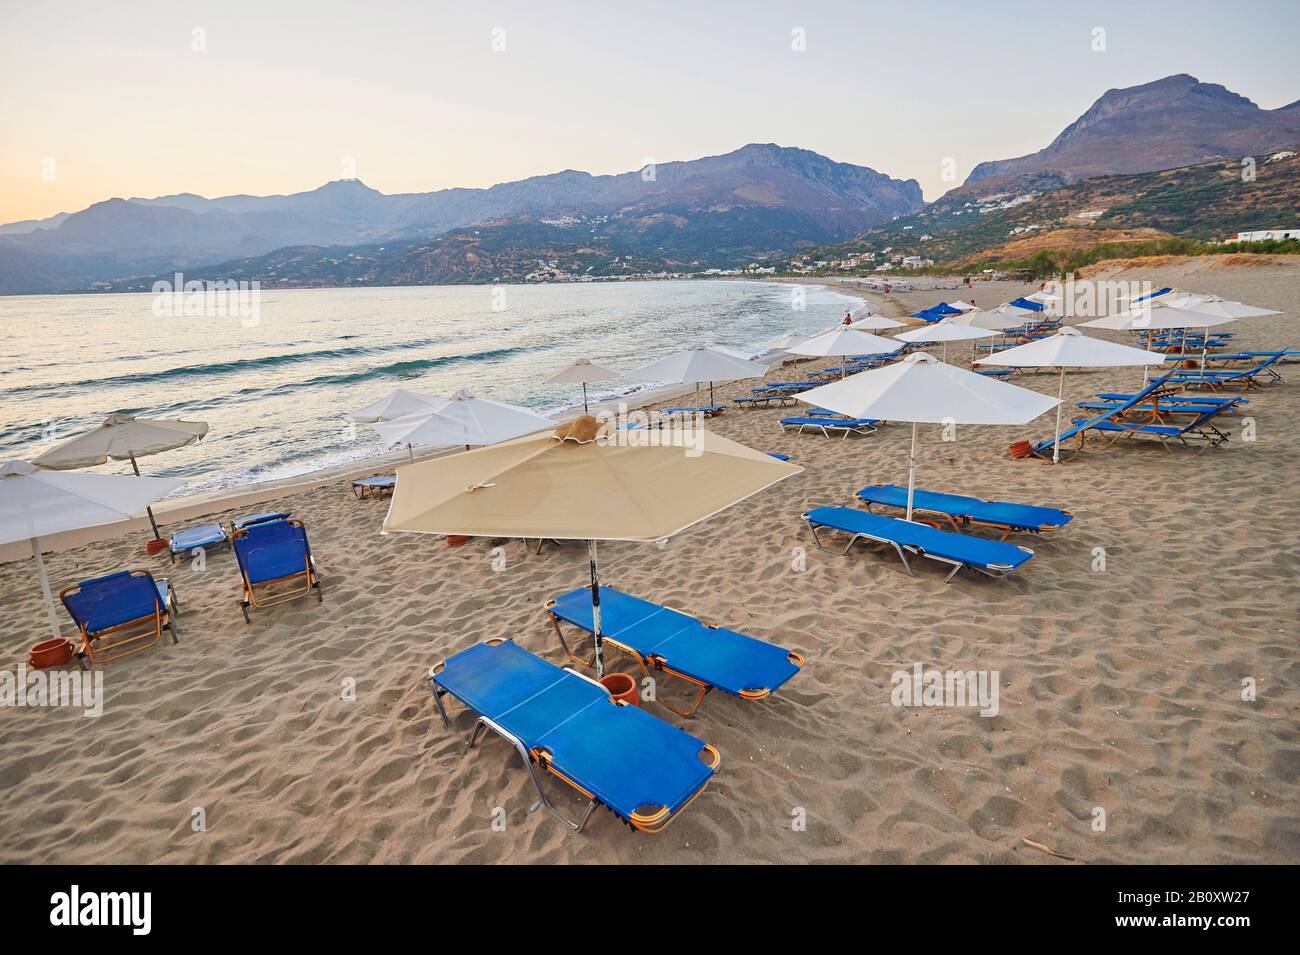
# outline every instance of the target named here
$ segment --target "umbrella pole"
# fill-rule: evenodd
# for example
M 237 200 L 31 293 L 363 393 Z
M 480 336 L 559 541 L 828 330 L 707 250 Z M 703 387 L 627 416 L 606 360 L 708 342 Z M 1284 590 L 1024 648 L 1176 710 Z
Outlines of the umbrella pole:
M 583 397 L 584 411 L 584 415 L 589 414 L 588 403 L 587 391 L 585 381 L 582 384 Z
M 714 395 L 714 385 L 713 381 L 710 381 L 710 406 L 713 406 L 715 404 Z
M 909 460 L 909 480 L 907 501 L 906 520 L 911 521 L 913 513 L 913 503 L 916 467 L 916 445 L 918 424 L 914 421 L 912 431 L 911 448 Z
M 599 581 L 597 561 L 597 544 L 595 539 L 588 539 L 588 545 L 593 615 L 594 660 L 597 680 L 603 677 L 603 637 L 601 623 L 600 596 Z
M 52 635 L 57 638 L 61 636 L 58 620 L 52 595 L 50 590 L 48 576 L 42 555 L 39 539 L 34 537 L 30 541 L 40 586 Z
M 151 507 L 147 507 L 146 510 L 153 532 L 155 540 L 161 538 L 161 534 Z M 129 457 L 135 476 L 140 477 L 141 473 L 133 453 L 129 453 Z
M 1053 450 L 1053 463 L 1059 463 L 1059 452 L 1061 428 L 1061 415 L 1063 395 L 1064 377 L 1064 366 L 1060 367 L 1060 383 L 1058 389 L 1058 403 L 1057 407 L 1055 436 Z

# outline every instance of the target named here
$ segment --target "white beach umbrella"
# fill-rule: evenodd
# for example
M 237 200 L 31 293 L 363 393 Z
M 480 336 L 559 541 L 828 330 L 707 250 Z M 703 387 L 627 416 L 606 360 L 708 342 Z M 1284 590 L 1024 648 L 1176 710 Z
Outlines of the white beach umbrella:
M 344 415 L 347 419 L 360 423 L 375 423 L 429 410 L 448 399 L 438 396 L 429 396 L 400 389 L 396 389 L 385 397 L 357 411 Z
M 110 460 L 129 461 L 136 476 L 140 475 L 137 458 L 186 446 L 201 441 L 209 429 L 205 422 L 187 421 L 176 419 L 151 419 L 122 414 L 111 414 L 99 427 L 65 442 L 33 459 L 32 464 L 51 470 L 71 470 L 102 465 Z M 156 539 L 162 536 L 150 507 L 145 509 Z
M 1167 305 L 1150 305 L 1079 323 L 1078 327 L 1147 332 L 1163 330 L 1184 330 L 1190 328 L 1206 329 L 1230 322 L 1235 319 L 1216 316 L 1186 308 Z
M 1057 399 L 941 362 L 925 352 L 916 352 L 898 362 L 801 393 L 796 398 L 813 406 L 857 418 L 909 422 L 913 423 L 909 473 L 907 519 L 911 519 L 915 483 L 917 428 L 918 423 L 993 424 L 1024 424 L 1060 403 Z
M 893 336 L 898 340 L 910 343 L 942 343 L 941 358 L 946 360 L 946 344 L 951 341 L 969 341 L 981 338 L 996 337 L 996 332 L 970 325 L 948 324 L 942 322 L 924 326 Z
M 789 349 L 794 354 L 818 357 L 842 357 L 842 377 L 845 371 L 845 359 L 850 356 L 890 354 L 899 350 L 902 346 L 891 340 L 849 327 L 837 326 Z
M 588 412 L 587 384 L 618 379 L 622 377 L 622 373 L 594 363 L 585 358 L 581 358 L 552 374 L 545 379 L 545 383 L 580 383 L 582 386 L 584 413 Z
M 959 315 L 949 316 L 940 321 L 937 325 L 947 325 L 966 326 L 994 331 L 1003 331 L 1019 327 L 1024 324 L 1023 318 L 1011 314 L 989 310 L 980 310 L 976 309 Z
M 701 345 L 668 356 L 641 367 L 632 372 L 627 376 L 643 380 L 687 384 L 708 382 L 710 387 L 710 404 L 714 404 L 713 387 L 714 383 L 759 377 L 766 373 L 768 365 L 762 363 L 740 358 L 731 352 L 712 345 Z
M 947 304 L 957 309 L 962 312 L 968 312 L 977 310 L 977 306 L 966 302 L 962 300 L 958 300 Z
M 443 447 L 493 444 L 554 427 L 554 422 L 523 407 L 476 397 L 466 390 L 462 389 L 427 411 L 375 424 L 375 429 L 388 444 L 406 444 L 410 450 L 416 444 Z
M 1049 337 L 1012 348 L 984 358 L 978 359 L 976 363 L 1009 367 L 1059 367 L 1059 379 L 1056 430 L 1053 449 L 1053 463 L 1058 463 L 1061 428 L 1061 414 L 1065 367 L 1117 367 L 1148 366 L 1160 364 L 1165 360 L 1165 356 L 1149 351 L 1086 336 L 1075 327 L 1067 327 Z
M 183 485 L 182 480 L 96 474 L 63 474 L 42 470 L 25 461 L 12 460 L 0 464 L 0 545 L 25 539 L 30 542 L 52 634 L 60 636 L 57 614 L 41 552 L 40 538 L 62 532 L 116 522 L 138 516 L 152 504 Z
M 792 346 L 808 340 L 811 336 L 798 333 L 792 330 L 764 343 L 761 346 L 764 351 L 770 351 L 787 350 Z
M 850 328 L 860 331 L 876 331 L 904 327 L 906 323 L 896 321 L 878 314 L 874 314 L 853 322 Z

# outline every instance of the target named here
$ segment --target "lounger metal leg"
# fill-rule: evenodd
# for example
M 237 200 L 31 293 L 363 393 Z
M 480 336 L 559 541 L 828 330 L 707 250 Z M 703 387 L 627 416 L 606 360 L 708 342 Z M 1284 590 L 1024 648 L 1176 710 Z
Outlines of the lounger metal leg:
M 442 700 L 442 696 L 446 691 L 440 689 L 437 684 L 434 678 L 430 677 L 429 682 L 429 686 L 441 718 L 445 728 L 450 729 L 451 725 L 444 705 Z
M 556 634 L 568 658 L 575 663 L 584 667 L 589 667 L 594 663 L 595 657 L 594 649 L 591 658 L 584 660 L 573 653 L 564 637 L 560 627 L 558 617 L 551 613 L 551 621 Z
M 520 740 L 486 717 L 480 716 L 476 722 L 470 737 L 467 748 L 472 747 L 483 729 L 491 729 L 511 744 L 519 755 L 532 782 L 539 796 L 539 802 L 530 807 L 530 813 L 544 805 L 561 821 L 574 831 L 582 831 L 597 806 L 596 799 L 591 799 L 579 820 L 575 822 L 564 815 L 551 803 L 544 791 L 535 771 L 533 761 Z

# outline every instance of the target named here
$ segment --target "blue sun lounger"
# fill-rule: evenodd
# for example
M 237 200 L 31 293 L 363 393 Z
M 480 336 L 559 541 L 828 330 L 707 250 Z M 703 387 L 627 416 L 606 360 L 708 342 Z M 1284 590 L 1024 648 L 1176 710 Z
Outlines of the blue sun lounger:
M 1280 382 L 1284 380 L 1273 368 L 1286 354 L 1285 350 L 1273 354 L 1267 359 L 1250 368 L 1233 371 L 1196 371 L 1175 375 L 1171 380 L 1172 384 L 1199 385 L 1209 388 L 1220 388 L 1230 384 L 1240 384 L 1245 388 L 1260 387 L 1257 377 L 1265 374 L 1269 380 Z
M 1224 413 L 1226 406 L 1216 405 L 1199 412 L 1193 420 L 1181 425 L 1166 425 L 1125 420 L 1105 421 L 1095 426 L 1096 430 L 1114 435 L 1110 445 L 1125 437 L 1144 436 L 1157 439 L 1168 452 L 1173 441 L 1187 446 L 1193 441 L 1204 441 L 1199 454 L 1212 447 L 1218 447 L 1228 442 L 1229 435 L 1212 424 L 1214 417 Z
M 1074 519 L 1070 511 L 1053 508 L 979 499 L 972 497 L 937 492 L 913 490 L 913 510 L 939 514 L 948 519 L 955 532 L 971 525 L 983 525 L 1002 530 L 1004 541 L 1013 532 L 1039 533 L 1059 529 Z M 905 509 L 907 504 L 907 488 L 896 485 L 873 485 L 858 490 L 855 495 L 867 504 L 868 511 L 874 505 Z
M 875 426 L 880 422 L 876 419 L 864 419 L 833 417 L 826 415 L 808 415 L 808 416 L 784 418 L 779 421 L 783 432 L 796 427 L 801 435 L 807 427 L 821 432 L 829 438 L 831 430 L 843 431 L 843 437 L 847 438 L 850 433 L 869 435 L 877 430 Z
M 731 400 L 736 404 L 742 407 L 757 407 L 761 402 L 764 407 L 769 407 L 773 401 L 781 405 L 792 404 L 797 400 L 793 395 L 777 392 L 773 393 L 734 398 Z
M 355 480 L 350 484 L 358 500 L 363 500 L 368 496 L 374 499 L 382 498 L 385 492 L 391 493 L 395 487 L 396 479 L 394 475 L 385 475 L 381 476 L 374 476 Z
M 660 414 L 664 416 L 701 414 L 705 417 L 712 417 L 722 414 L 725 410 L 725 406 L 719 405 L 711 405 L 713 406 L 691 407 L 679 407 L 663 409 Z
M 854 543 L 861 539 L 889 545 L 895 549 L 909 575 L 916 577 L 908 559 L 908 554 L 923 556 L 953 566 L 944 583 L 949 581 L 965 566 L 993 577 L 1004 577 L 1033 557 L 1033 550 L 1011 544 L 937 529 L 928 525 L 845 507 L 817 507 L 801 515 L 810 528 L 819 548 L 834 553 L 821 542 L 820 530 L 828 529 L 849 534 L 850 538 L 840 555 L 846 555 Z
M 604 805 L 630 826 L 644 832 L 659 832 L 705 788 L 721 761 L 716 748 L 634 706 L 614 701 L 604 686 L 589 678 L 547 662 L 507 640 L 480 643 L 431 668 L 428 681 L 445 727 L 451 726 L 441 697 L 449 694 L 479 716 L 468 740 L 471 748 L 484 728 L 497 732 L 516 749 L 544 805 L 570 828 L 580 832 L 598 805 Z M 548 799 L 534 766 L 566 783 L 590 800 L 577 822 L 564 816 Z
M 1061 433 L 1059 437 L 1060 446 L 1064 455 L 1066 442 L 1073 438 L 1078 438 L 1078 444 L 1071 454 L 1075 454 L 1083 448 L 1088 431 L 1099 427 L 1102 423 L 1120 418 L 1131 409 L 1163 388 L 1178 371 L 1175 367 L 1159 378 L 1151 380 L 1138 392 L 1134 394 L 1114 408 L 1089 419 L 1078 419 L 1072 426 Z M 1053 437 L 1028 445 L 1028 449 L 1024 451 L 1017 450 L 1017 446 L 1012 446 L 1012 456 L 1051 458 L 1057 438 Z
M 288 512 L 261 512 L 231 520 L 232 530 L 236 531 L 255 524 L 279 520 L 287 520 L 292 515 Z
M 612 587 L 601 586 L 602 642 L 632 656 L 646 673 L 656 670 L 676 676 L 700 688 L 691 706 L 683 711 L 659 700 L 677 714 L 690 718 L 711 689 L 718 688 L 741 699 L 756 700 L 771 695 L 799 671 L 805 661 L 801 654 L 730 630 L 710 626 L 687 614 L 624 593 Z M 585 667 L 592 663 L 573 654 L 558 624 L 562 620 L 589 634 L 593 633 L 593 616 L 590 587 L 574 590 L 545 604 L 557 636 L 569 659 Z
M 1192 395 L 1180 394 L 1148 398 L 1137 406 L 1125 409 L 1124 418 L 1139 418 L 1144 415 L 1152 423 L 1162 423 L 1166 417 L 1193 415 L 1217 408 L 1226 414 L 1238 413 L 1243 405 L 1251 403 L 1239 395 L 1217 397 L 1201 400 Z M 1093 412 L 1115 410 L 1123 405 L 1124 401 L 1085 401 L 1075 404 L 1080 409 Z
M 63 588 L 58 595 L 78 629 L 82 642 L 81 653 L 93 663 L 106 663 L 152 647 L 159 642 L 163 627 L 170 629 L 173 644 L 178 643 L 178 630 L 174 619 L 179 609 L 179 604 L 168 580 L 164 578 L 155 579 L 149 572 L 142 570 L 124 570 Z
M 229 543 L 229 536 L 220 523 L 214 522 L 180 530 L 172 534 L 169 541 L 169 552 L 173 563 L 178 554 L 187 554 L 197 549 L 201 550 Z
M 263 608 L 308 596 L 314 589 L 319 603 L 323 599 L 305 529 L 300 521 L 277 519 L 248 525 L 234 532 L 232 542 L 242 579 L 242 594 L 240 604 L 246 622 L 251 623 L 250 608 Z M 288 585 L 290 589 L 282 589 L 281 585 Z

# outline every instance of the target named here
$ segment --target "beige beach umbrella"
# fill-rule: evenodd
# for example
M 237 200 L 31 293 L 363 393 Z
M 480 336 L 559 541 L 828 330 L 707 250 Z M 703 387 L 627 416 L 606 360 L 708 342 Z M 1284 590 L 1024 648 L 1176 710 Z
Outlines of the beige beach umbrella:
M 582 387 L 584 414 L 588 413 L 587 384 L 618 379 L 623 377 L 622 373 L 596 364 L 585 358 L 579 358 L 569 365 L 553 373 L 543 380 L 547 383 L 580 383 Z
M 688 384 L 710 383 L 710 405 L 714 404 L 714 383 L 748 379 L 761 376 L 767 372 L 767 364 L 741 358 L 731 350 L 714 345 L 699 345 L 690 349 L 670 355 L 634 370 L 628 376 L 641 380 Z
M 208 431 L 207 423 L 169 419 L 146 419 L 124 414 L 112 414 L 98 428 L 65 442 L 31 460 L 38 467 L 53 470 L 73 470 L 101 465 L 110 460 L 129 460 L 136 476 L 141 476 L 137 458 L 189 445 L 201 441 Z M 161 535 L 151 507 L 146 510 L 156 539 Z
M 583 417 L 550 433 L 531 435 L 504 443 L 400 467 L 383 531 L 492 537 L 517 537 L 588 541 L 599 674 L 601 644 L 597 540 L 652 542 L 670 537 L 803 469 L 701 429 L 625 430 L 600 427 L 594 418 Z

